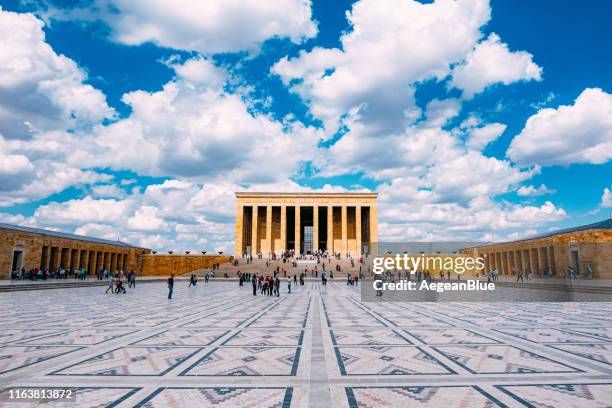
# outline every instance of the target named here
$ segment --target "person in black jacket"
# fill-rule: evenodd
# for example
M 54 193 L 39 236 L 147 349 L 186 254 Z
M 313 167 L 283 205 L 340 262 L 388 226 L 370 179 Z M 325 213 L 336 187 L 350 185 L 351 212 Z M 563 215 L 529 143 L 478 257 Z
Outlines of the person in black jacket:
M 168 299 L 172 299 L 173 290 L 174 282 L 174 274 L 172 274 L 170 278 L 169 277 L 167 281 L 168 287 L 168 291 L 169 289 L 168 295 Z

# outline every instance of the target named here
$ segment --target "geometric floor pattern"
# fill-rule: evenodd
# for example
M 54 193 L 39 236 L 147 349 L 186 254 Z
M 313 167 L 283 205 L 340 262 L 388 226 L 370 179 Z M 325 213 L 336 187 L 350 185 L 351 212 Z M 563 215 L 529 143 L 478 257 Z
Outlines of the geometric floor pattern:
M 177 281 L 173 300 L 167 301 L 165 284 L 142 284 L 123 295 L 106 295 L 103 288 L 94 287 L 5 293 L 0 298 L 0 407 L 42 406 L 36 404 L 5 402 L 8 387 L 72 388 L 78 402 L 44 404 L 51 407 L 364 407 L 611 407 L 612 395 L 612 305 L 607 303 L 362 303 L 358 288 L 332 281 L 326 286 L 309 282 L 287 294 L 282 285 L 281 296 L 252 296 L 250 284 L 240 288 L 235 282 L 202 284 L 188 289 L 187 282 Z

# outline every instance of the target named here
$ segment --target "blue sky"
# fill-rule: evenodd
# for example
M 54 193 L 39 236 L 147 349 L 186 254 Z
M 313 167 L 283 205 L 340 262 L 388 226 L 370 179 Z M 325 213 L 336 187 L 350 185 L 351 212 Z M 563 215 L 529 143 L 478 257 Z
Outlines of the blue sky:
M 609 217 L 612 164 L 612 90 L 609 16 L 612 5 L 603 1 L 521 2 L 470 0 L 417 3 L 410 0 L 313 1 L 281 0 L 269 4 L 219 1 L 216 8 L 185 3 L 183 13 L 159 2 L 93 0 L 85 1 L 0 1 L 7 48 L 0 83 L 0 154 L 7 168 L 0 167 L 0 220 L 105 237 L 115 237 L 157 249 L 231 248 L 235 189 L 275 190 L 366 189 L 380 192 L 380 237 L 387 239 L 509 239 L 557 228 L 592 222 Z

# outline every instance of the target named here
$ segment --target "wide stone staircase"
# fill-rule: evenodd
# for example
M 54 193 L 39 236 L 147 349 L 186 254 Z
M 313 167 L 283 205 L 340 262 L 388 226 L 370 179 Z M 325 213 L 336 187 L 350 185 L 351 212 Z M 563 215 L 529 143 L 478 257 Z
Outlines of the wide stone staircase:
M 264 259 L 255 258 L 248 264 L 246 258 L 237 258 L 238 264 L 228 263 L 219 265 L 219 269 L 214 270 L 214 278 L 233 278 L 237 277 L 239 271 L 244 274 L 260 274 L 272 276 L 274 272 L 278 268 L 281 277 L 288 276 L 298 275 L 307 271 L 306 278 L 315 278 L 315 266 L 318 273 L 318 278 L 320 278 L 324 262 L 328 280 L 330 276 L 331 271 L 335 279 L 346 279 L 348 273 L 354 275 L 359 273 L 359 258 L 353 258 L 353 264 L 350 258 L 330 258 L 320 258 L 320 262 L 317 265 L 315 257 L 305 260 L 296 260 L 298 266 L 293 266 L 293 258 L 287 259 L 285 263 L 281 258 L 275 260 L 263 258 Z M 193 273 L 202 278 L 206 273 L 211 271 L 211 269 L 201 269 L 188 273 L 187 276 Z M 367 266 L 362 266 L 363 274 L 367 270 Z M 336 265 L 340 265 L 340 272 L 336 271 Z

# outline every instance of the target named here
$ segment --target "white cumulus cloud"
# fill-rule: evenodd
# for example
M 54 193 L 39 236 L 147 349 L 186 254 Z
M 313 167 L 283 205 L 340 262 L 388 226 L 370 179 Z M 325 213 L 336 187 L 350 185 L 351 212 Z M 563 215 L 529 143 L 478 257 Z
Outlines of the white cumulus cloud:
M 612 156 L 612 95 L 598 88 L 587 88 L 578 96 L 573 105 L 561 105 L 557 109 L 549 108 L 542 109 L 528 119 L 523 129 L 513 140 L 507 152 L 508 156 L 515 162 L 522 165 L 538 164 L 543 166 L 560 165 L 568 165 L 574 163 L 586 163 L 599 164 L 607 162 Z
M 480 150 L 484 149 L 487 145 L 496 140 L 503 134 L 507 127 L 506 125 L 499 123 L 493 123 L 480 127 L 470 128 L 468 138 L 466 144 L 468 148 L 476 150 Z
M 118 42 L 129 45 L 138 45 L 151 42 L 159 46 L 183 50 L 197 51 L 205 54 L 256 49 L 264 40 L 275 37 L 289 38 L 296 43 L 316 35 L 318 29 L 313 21 L 310 0 L 208 0 L 204 1 L 176 0 L 170 3 L 163 0 L 94 0 L 92 4 L 83 9 L 75 8 L 67 10 L 52 8 L 45 13 L 52 18 L 65 19 L 102 19 L 111 26 L 113 38 Z
M 432 4 L 425 4 L 411 0 L 361 0 L 354 3 L 347 15 L 351 29 L 341 37 L 342 48 L 325 49 L 317 47 L 308 52 L 302 51 L 297 58 L 282 58 L 272 69 L 288 86 L 308 103 L 314 116 L 324 120 L 328 131 L 332 135 L 339 125 L 340 118 L 347 114 L 355 114 L 370 127 L 372 132 L 390 132 L 397 131 L 420 116 L 420 110 L 415 106 L 413 84 L 418 81 L 436 78 L 441 80 L 448 75 L 452 63 L 461 62 L 483 34 L 479 30 L 490 18 L 490 7 L 486 0 L 439 0 Z
M 538 188 L 532 185 L 522 186 L 517 190 L 517 195 L 525 197 L 533 197 L 551 194 L 555 194 L 556 190 L 548 188 L 545 184 L 541 184 Z
M 31 14 L 8 12 L 0 8 L 0 134 L 7 138 L 27 139 L 34 131 L 63 129 L 96 123 L 105 118 L 113 117 L 115 111 L 107 105 L 104 94 L 90 85 L 84 83 L 86 75 L 73 60 L 58 54 L 45 41 L 43 22 Z
M 533 62 L 532 55 L 524 51 L 511 52 L 507 44 L 503 43 L 498 35 L 491 33 L 487 39 L 477 44 L 467 56 L 464 62 L 453 69 L 452 78 L 450 85 L 462 89 L 465 97 L 470 97 L 486 89 L 487 86 L 498 83 L 508 84 L 522 80 L 541 80 L 542 69 Z
M 609 188 L 605 188 L 601 199 L 601 206 L 605 208 L 612 208 L 612 190 Z

